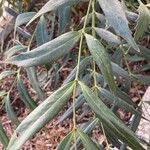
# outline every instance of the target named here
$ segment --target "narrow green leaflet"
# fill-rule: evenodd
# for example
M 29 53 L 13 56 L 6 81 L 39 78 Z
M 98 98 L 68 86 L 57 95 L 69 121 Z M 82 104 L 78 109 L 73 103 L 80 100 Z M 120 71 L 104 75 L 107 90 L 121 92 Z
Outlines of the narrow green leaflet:
M 40 83 L 38 79 L 37 73 L 35 69 L 35 67 L 28 67 L 30 68 L 26 68 L 27 73 L 30 83 L 31 84 L 33 88 L 36 92 L 39 98 L 43 101 L 45 99 L 45 95 L 43 90 L 42 89 L 40 85 Z
M 139 15 L 137 22 L 137 24 L 135 28 L 135 32 L 134 36 L 135 40 L 138 40 L 141 36 L 142 38 L 142 34 L 143 35 L 145 31 L 147 31 L 148 28 L 150 24 L 150 11 L 140 0 L 140 5 L 138 9 Z
M 44 16 L 43 14 L 40 18 L 40 19 L 37 25 L 35 34 L 36 38 L 36 42 L 37 46 L 39 46 L 46 43 L 52 39 L 54 22 L 52 20 L 51 30 L 50 35 L 48 34 L 47 21 Z M 45 66 L 49 71 L 49 68 L 50 64 L 46 64 Z M 42 94 L 39 93 L 39 97 L 42 97 L 40 95 Z
M 110 92 L 107 90 L 103 88 L 98 87 L 99 93 L 100 91 L 100 96 L 102 96 L 110 101 L 112 102 L 110 103 L 114 102 L 115 102 L 115 103 L 119 108 L 123 108 L 125 110 L 134 114 L 139 114 L 140 116 L 140 112 L 134 108 L 134 105 L 128 104 L 124 99 L 120 99 L 120 98 L 114 95 Z
M 5 109 L 9 118 L 12 122 L 18 126 L 20 123 L 20 122 L 17 117 L 15 112 L 14 111 L 12 106 L 10 102 L 10 96 L 8 93 L 7 96 L 5 98 Z
M 72 31 L 67 33 L 66 33 L 58 37 L 53 40 L 42 45 L 36 48 L 31 51 L 23 53 L 20 54 L 7 59 L 6 62 L 7 63 L 9 63 L 14 64 L 19 66 L 28 67 L 40 65 L 48 63 L 51 63 L 57 60 L 68 53 L 74 46 L 79 39 L 81 34 L 79 34 L 81 33 L 76 31 Z
M 134 54 L 138 54 L 136 55 L 143 57 L 149 61 L 150 61 L 150 53 L 149 49 L 143 46 L 139 45 L 138 45 L 140 49 L 140 52 L 135 51 L 133 48 L 130 48 L 129 51 Z M 125 47 L 128 48 L 130 47 Z
M 57 150 L 62 150 L 63 147 L 63 150 L 70 150 L 71 144 L 73 143 L 71 143 L 73 139 L 74 135 L 74 132 L 70 132 L 61 142 L 56 149 Z
M 12 56 L 18 52 L 26 52 L 27 51 L 27 47 L 22 45 L 16 45 L 14 46 L 7 51 L 5 53 L 5 57 L 8 58 Z
M 0 16 L 1 18 L 3 14 L 3 10 L 1 6 L 0 8 Z
M 87 44 L 90 51 L 94 59 L 102 72 L 103 75 L 111 90 L 111 91 L 115 93 L 116 89 L 116 85 L 114 79 L 114 77 L 112 69 L 110 60 L 108 55 L 104 47 L 103 46 L 97 39 L 90 35 L 86 34 L 85 35 Z
M 125 101 L 131 105 L 135 107 L 137 107 L 137 104 L 133 102 L 129 95 L 124 92 L 118 88 L 117 87 L 116 96 L 117 96 Z
M 35 19 L 48 12 L 56 10 L 61 7 L 62 7 L 67 4 L 68 5 L 73 3 L 74 2 L 76 1 L 74 0 L 49 0 L 39 11 L 29 22 L 27 25 L 28 25 L 35 20 Z
M 138 74 L 128 74 L 128 72 L 126 71 L 117 64 L 116 64 L 112 62 L 111 65 L 112 65 L 112 69 L 113 71 L 116 76 L 120 76 L 135 82 L 139 83 L 143 85 L 150 85 L 150 77 L 148 76 L 146 76 Z
M 109 127 L 104 126 L 104 130 L 108 141 L 110 143 L 115 147 L 119 148 L 121 146 L 121 142 L 113 131 L 108 128 Z M 101 127 L 101 122 L 99 122 L 100 124 Z
M 132 131 L 125 125 L 123 123 L 108 107 L 104 104 L 100 98 L 96 96 L 90 88 L 83 84 L 84 83 L 79 82 L 80 85 L 84 96 L 87 102 L 93 111 L 95 112 L 102 123 L 113 132 L 114 132 L 119 139 L 123 142 L 127 144 L 133 149 L 140 150 L 144 150 L 144 148 L 140 145 L 140 141 L 139 140 L 136 136 L 133 131 Z
M 7 93 L 7 92 L 3 90 L 1 91 L 0 92 L 0 98 L 5 96 Z
M 90 135 L 95 127 L 96 127 L 97 124 L 98 126 L 99 120 L 100 119 L 96 118 L 92 120 L 91 120 L 85 124 L 82 128 L 83 132 L 88 135 Z M 77 148 L 82 146 L 82 142 L 79 136 L 76 141 Z M 71 150 L 73 150 L 75 146 L 74 144 L 71 148 Z
M 0 124 L 0 142 L 4 147 L 6 149 L 8 145 L 9 141 L 9 140 L 3 127 L 1 123 Z
M 113 45 L 120 45 L 121 43 L 121 41 L 118 36 L 105 29 L 101 28 L 95 28 L 95 30 L 100 37 L 109 43 Z
M 24 84 L 23 83 L 22 78 L 21 80 L 20 76 L 18 76 L 17 81 L 17 89 L 19 93 L 21 99 L 24 103 L 26 106 L 28 108 L 32 111 L 33 110 L 38 106 L 36 102 L 31 98 Z
M 15 25 L 15 29 L 14 32 L 15 32 L 17 27 L 22 25 L 26 23 L 30 20 L 31 20 L 31 17 L 32 19 L 34 15 L 35 17 L 36 12 L 24 12 L 26 13 L 19 14 L 16 19 Z
M 37 25 L 36 32 L 35 36 L 36 34 L 36 42 L 38 46 L 39 46 L 49 41 L 50 39 L 48 33 L 47 24 L 46 20 L 44 16 L 41 16 L 39 21 Z
M 128 72 L 118 65 L 118 64 L 111 62 L 113 73 L 114 71 L 115 76 L 120 76 L 125 78 L 129 78 L 129 76 Z
M 61 34 L 65 32 L 66 28 L 69 24 L 71 20 L 71 6 L 63 6 L 65 7 L 60 7 L 58 10 L 59 24 L 59 33 Z
M 89 23 L 92 19 L 92 13 L 90 13 L 87 17 L 87 24 L 89 24 Z M 86 15 L 82 17 L 80 21 L 80 25 L 83 25 L 85 21 Z
M 70 106 L 60 118 L 58 121 L 58 123 L 60 123 L 64 121 L 66 119 L 70 117 L 73 113 L 73 106 Z M 78 110 L 83 104 L 85 102 L 84 97 L 82 94 L 77 98 L 75 105 L 76 110 Z
M 136 50 L 139 51 L 139 49 L 137 45 L 132 36 L 131 32 L 129 28 L 127 19 L 126 18 L 125 13 L 122 7 L 120 2 L 117 0 L 98 0 L 101 7 L 105 15 L 108 20 L 108 21 L 110 24 L 114 29 L 117 34 L 126 40 L 129 44 L 131 46 Z
M 126 18 L 127 16 L 128 21 L 136 22 L 137 18 L 138 18 L 138 14 L 135 13 L 131 11 L 125 10 Z
M 87 134 L 93 133 L 92 132 L 93 130 L 96 126 L 97 124 L 98 126 L 99 120 L 98 118 L 93 118 L 95 119 L 90 120 L 86 125 L 82 127 L 83 132 Z
M 86 149 L 87 150 L 105 150 L 103 148 L 98 146 L 95 142 L 92 141 L 90 137 L 81 130 L 78 129 L 77 132 L 78 133 L 80 138 L 81 138 L 83 144 Z
M 51 95 L 43 102 L 30 113 L 21 123 L 17 128 L 11 139 L 9 144 L 7 150 L 19 150 L 25 142 L 29 139 L 44 126 L 55 117 L 66 103 L 70 97 L 71 97 L 74 86 L 74 83 L 72 82 L 65 85 L 56 91 Z M 19 133 L 19 136 L 16 136 L 17 133 Z
M 82 60 L 81 59 L 79 70 L 79 74 L 80 74 L 84 71 L 86 70 L 84 69 L 88 68 L 86 67 L 90 65 L 93 59 L 90 55 L 89 57 L 87 57 Z M 75 78 L 76 70 L 77 72 L 77 67 L 75 67 L 71 72 L 67 78 L 65 79 L 64 84 L 67 83 L 71 81 Z
M 8 76 L 16 74 L 16 72 L 12 70 L 7 70 L 9 71 L 4 71 L 1 73 L 0 74 L 0 80 L 1 80 Z
M 135 62 L 144 61 L 146 59 L 142 57 L 135 54 L 135 55 L 130 56 L 132 55 L 127 55 L 127 60 L 131 62 Z
M 134 81 L 143 85 L 148 85 L 149 87 L 150 83 L 150 76 L 146 76 L 138 74 L 131 74 L 130 76 L 130 80 L 133 81 Z

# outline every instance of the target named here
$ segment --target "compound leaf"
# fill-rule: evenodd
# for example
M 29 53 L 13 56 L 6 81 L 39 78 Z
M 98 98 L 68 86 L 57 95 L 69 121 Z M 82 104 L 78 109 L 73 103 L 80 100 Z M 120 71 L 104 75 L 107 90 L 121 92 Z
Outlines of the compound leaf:
M 65 104 L 67 102 L 71 95 L 74 87 L 74 83 L 71 82 L 66 85 L 65 85 L 56 91 L 43 102 L 30 113 L 21 123 L 17 128 L 15 132 L 11 138 L 10 142 L 8 146 L 7 150 L 19 150 L 25 142 L 29 139 L 37 132 L 43 127 L 50 121 L 55 117 Z M 18 134 L 18 136 L 15 135 Z
M 42 65 L 48 63 L 53 62 L 57 60 L 69 52 L 74 46 L 79 39 L 80 37 L 80 32 L 75 31 L 71 31 L 71 32 L 66 33 L 49 42 L 46 43 L 30 51 L 16 55 L 7 59 L 6 62 L 9 63 L 24 67 L 29 67 L 33 66 Z

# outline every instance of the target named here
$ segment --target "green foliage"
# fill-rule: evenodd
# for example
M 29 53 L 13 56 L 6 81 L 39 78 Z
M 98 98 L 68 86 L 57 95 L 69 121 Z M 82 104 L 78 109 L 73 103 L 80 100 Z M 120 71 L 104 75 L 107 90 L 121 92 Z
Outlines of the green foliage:
M 32 99 L 27 90 L 24 84 L 23 83 L 23 82 L 20 76 L 18 74 L 17 83 L 17 89 L 19 93 L 21 99 L 24 103 L 28 109 L 29 108 L 30 110 L 34 110 L 37 106 L 37 103 L 33 100 Z
M 85 148 L 88 150 L 94 149 L 95 150 L 103 150 L 103 148 L 99 147 L 97 146 L 99 145 L 95 145 L 97 144 L 93 142 L 90 137 L 81 130 L 80 131 L 79 128 L 77 133 L 79 134 L 79 138 L 80 137 Z
M 68 53 L 74 46 L 79 39 L 80 37 L 80 32 L 75 31 L 71 31 L 71 32 L 66 33 L 53 40 L 46 43 L 34 49 L 34 50 L 19 54 L 19 55 L 8 58 L 7 58 L 6 62 L 9 63 L 24 67 L 31 67 L 48 63 L 52 63 Z
M 70 97 L 72 93 L 74 85 L 73 83 L 69 83 L 61 88 L 55 92 L 49 97 L 40 105 L 25 118 L 17 128 L 12 137 L 10 141 L 7 149 L 9 150 L 13 150 L 16 149 L 16 150 L 20 149 L 22 145 L 38 131 L 43 127 L 51 120 L 57 115 L 60 110 L 66 103 Z M 19 133 L 19 136 L 16 136 L 17 133 Z
M 6 133 L 4 129 L 3 128 L 2 124 L 0 122 L 0 140 L 4 147 L 5 148 L 7 148 L 9 142 L 9 138 L 8 138 Z
M 109 59 L 108 55 L 102 44 L 95 38 L 90 35 L 87 34 L 85 35 L 87 44 L 90 51 L 94 59 L 101 70 L 102 73 L 105 79 L 109 86 L 110 90 L 114 93 L 116 92 L 116 87 L 114 79 L 114 76 L 112 70 L 111 63 Z
M 19 44 L 15 45 L 5 52 L 5 63 L 16 65 L 18 67 L 18 71 L 9 70 L 5 71 L 0 74 L 0 81 L 8 76 L 12 75 L 16 78 L 9 92 L 1 92 L 0 96 L 5 98 L 6 111 L 10 119 L 14 124 L 18 125 L 9 141 L 4 130 L 0 123 L 0 141 L 7 150 L 20 150 L 25 142 L 30 139 L 57 115 L 71 98 L 73 99 L 72 106 L 60 117 L 59 122 L 63 121 L 67 118 L 73 116 L 73 126 L 72 130 L 58 145 L 57 150 L 62 149 L 67 150 L 77 148 L 84 148 L 88 150 L 105 149 L 104 147 L 91 139 L 90 134 L 97 125 L 109 141 L 107 147 L 114 147 L 127 149 L 127 146 L 134 150 L 144 150 L 142 143 L 134 133 L 142 116 L 137 105 L 133 102 L 124 89 L 129 89 L 133 82 L 144 85 L 150 85 L 150 77 L 132 71 L 127 61 L 136 62 L 143 59 L 148 65 L 150 61 L 150 54 L 148 49 L 141 45 L 139 38 L 145 38 L 149 32 L 149 20 L 150 12 L 146 5 L 139 0 L 139 14 L 135 13 L 132 9 L 128 10 L 125 4 L 131 5 L 130 1 L 123 4 L 124 8 L 119 0 L 91 0 L 87 1 L 63 0 L 50 0 L 37 12 L 26 12 L 19 14 L 16 20 L 14 30 L 15 36 L 17 33 L 17 27 L 24 25 L 28 26 L 34 23 L 35 27 L 34 32 L 30 40 L 29 45 L 23 45 Z M 20 124 L 14 111 L 10 101 L 10 92 L 16 83 L 19 95 L 26 107 L 32 111 Z M 52 94 L 46 98 L 43 89 L 54 80 L 56 85 L 59 78 L 59 73 L 66 64 L 71 57 L 77 64 L 59 88 Z M 86 110 L 82 115 L 84 116 L 87 112 L 92 111 L 95 115 L 83 128 L 79 128 L 77 123 L 76 110 L 82 107 L 85 102 L 88 106 Z M 40 104 L 32 98 L 24 84 L 21 75 L 23 68 L 27 73 L 30 82 L 38 97 L 42 101 Z M 133 121 L 130 128 L 116 115 L 116 111 L 120 108 L 131 113 L 138 121 Z M 72 11 L 78 14 L 76 8 L 81 4 L 88 3 L 87 14 L 82 18 L 80 18 L 80 24 L 73 24 L 74 17 L 71 18 Z M 36 69 L 37 65 L 46 68 L 46 80 L 44 80 Z M 119 87 L 117 81 L 121 78 L 125 86 Z M 78 49 L 78 57 L 75 56 L 72 49 Z M 52 22 L 50 30 L 48 27 L 48 18 Z M 123 69 L 122 61 L 127 66 Z M 73 31 L 68 31 L 69 25 Z M 58 28 L 57 33 L 56 31 L 56 23 Z M 135 32 L 133 37 L 131 33 Z M 52 71 L 54 75 L 52 78 Z M 136 24 L 137 17 L 138 19 Z
M 139 11 L 139 15 L 136 27 L 136 30 L 134 36 L 137 41 L 140 37 L 143 37 L 141 36 L 145 33 L 144 32 L 148 30 L 150 22 L 150 12 L 148 8 L 140 1 L 140 5 L 138 11 Z
M 9 118 L 12 122 L 18 126 L 20 123 L 14 111 L 10 101 L 10 95 L 9 92 L 5 98 L 5 109 L 7 113 Z
M 65 150 L 70 150 L 72 139 L 73 141 L 74 134 L 75 133 L 71 132 L 62 140 L 62 142 L 58 145 L 57 150 L 61 150 L 63 148 Z

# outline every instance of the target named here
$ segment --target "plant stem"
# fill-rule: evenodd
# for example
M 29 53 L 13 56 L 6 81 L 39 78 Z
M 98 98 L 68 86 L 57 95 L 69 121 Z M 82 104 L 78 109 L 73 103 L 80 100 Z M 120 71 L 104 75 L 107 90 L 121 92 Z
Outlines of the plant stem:
M 75 80 L 75 83 L 73 91 L 73 130 L 76 131 L 76 112 L 75 108 L 76 96 L 76 92 L 77 82 Z
M 82 46 L 84 35 L 87 22 L 87 20 L 90 10 L 92 2 L 92 0 L 90 0 L 87 11 L 84 24 L 82 30 L 80 41 L 79 48 L 78 56 L 77 69 L 75 80 L 75 84 L 73 92 L 73 117 L 74 129 L 76 129 L 76 122 L 75 119 L 76 121 L 75 116 L 75 104 L 76 90 L 78 80 L 79 74 L 80 65 L 81 57 Z
M 102 130 L 106 143 L 106 150 L 109 150 L 110 148 L 110 146 L 107 139 L 105 132 L 104 127 L 101 121 L 101 126 Z
M 83 40 L 85 32 L 85 30 L 87 22 L 88 16 L 90 12 L 90 9 L 92 4 L 92 0 L 90 0 L 89 3 L 85 19 L 83 27 L 81 31 L 81 36 L 79 46 L 78 58 L 77 65 L 77 70 L 75 78 L 75 83 L 73 91 L 73 122 L 74 138 L 75 150 L 77 150 L 76 139 L 76 128 L 77 130 L 76 123 L 76 111 L 75 107 L 76 99 L 76 90 L 78 82 L 79 74 L 80 65 L 81 57 L 82 48 Z
M 95 28 L 94 30 L 95 26 L 95 0 L 93 0 L 92 5 L 92 34 L 95 38 L 96 37 Z
M 30 51 L 31 45 L 35 35 L 37 30 L 37 26 L 33 33 L 29 42 L 29 44 L 27 50 L 28 51 Z
M 78 80 L 80 65 L 81 56 L 82 46 L 83 40 L 86 26 L 88 17 L 90 12 L 90 10 L 92 3 L 93 0 L 90 0 L 87 11 L 84 23 L 81 33 L 81 36 L 79 46 L 78 58 L 77 65 L 77 70 L 75 80 Z

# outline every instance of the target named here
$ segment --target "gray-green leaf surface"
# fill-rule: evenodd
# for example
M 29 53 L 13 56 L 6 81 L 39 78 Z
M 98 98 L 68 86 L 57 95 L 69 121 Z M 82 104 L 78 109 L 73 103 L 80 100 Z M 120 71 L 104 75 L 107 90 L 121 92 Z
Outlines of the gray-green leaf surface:
M 101 99 L 96 96 L 90 88 L 83 84 L 84 83 L 79 82 L 80 85 L 84 96 L 87 102 L 91 108 L 97 115 L 100 120 L 101 122 L 102 120 L 103 125 L 107 127 L 116 134 L 121 141 L 126 143 L 133 149 L 140 150 L 144 150 L 144 148 L 140 145 L 140 141 L 139 140 L 133 132 L 126 126 L 123 123 L 107 106 L 103 103 Z
M 61 7 L 68 4 L 68 5 L 73 3 L 76 1 L 74 0 L 49 0 L 38 12 L 30 21 L 28 24 L 28 25 L 35 20 L 35 19 L 48 12 L 56 10 Z
M 78 129 L 77 132 L 78 130 L 79 137 L 80 137 L 83 144 L 86 149 L 87 150 L 105 150 L 101 147 L 100 147 L 94 142 L 92 140 L 88 135 L 81 130 Z
M 0 143 L 3 144 L 4 148 L 6 149 L 8 145 L 9 141 L 9 140 L 8 136 L 7 136 L 5 131 L 1 123 L 0 124 Z
M 27 90 L 24 84 L 23 83 L 22 78 L 21 80 L 20 76 L 18 76 L 17 83 L 17 87 L 21 100 L 23 101 L 27 108 L 31 109 L 29 110 L 33 110 L 37 107 L 37 103 L 32 99 Z
M 5 98 L 5 107 L 7 114 L 9 118 L 12 122 L 13 123 L 18 126 L 20 123 L 20 122 L 17 117 L 16 113 L 15 113 L 11 103 L 10 100 L 10 96 L 8 93 L 7 96 Z
M 43 102 L 30 113 L 21 123 L 17 128 L 12 136 L 9 144 L 7 150 L 19 150 L 25 142 L 29 139 L 37 132 L 43 127 L 51 120 L 55 117 L 65 104 L 68 100 L 72 94 L 73 89 L 74 87 L 74 83 L 71 82 L 66 85 L 65 85 L 58 90 L 56 91 Z M 17 137 L 16 134 L 19 133 L 19 134 Z
M 97 39 L 90 35 L 86 34 L 85 35 L 87 44 L 90 51 L 94 59 L 102 72 L 105 79 L 108 84 L 110 89 L 111 89 L 111 91 L 115 93 L 116 89 L 116 85 L 114 79 L 113 70 L 112 72 L 111 62 L 110 60 L 107 52 L 103 46 Z
M 101 7 L 105 15 L 108 20 L 108 21 L 110 24 L 114 29 L 117 34 L 126 40 L 129 44 L 131 46 L 136 50 L 139 51 L 139 49 L 137 45 L 132 36 L 131 32 L 129 28 L 127 19 L 126 18 L 125 13 L 121 5 L 121 3 L 117 0 L 98 0 Z
M 57 60 L 69 52 L 74 46 L 79 39 L 80 37 L 80 32 L 75 31 L 71 31 L 71 32 L 66 33 L 58 37 L 53 40 L 42 45 L 30 51 L 11 57 L 6 60 L 7 63 L 9 63 L 24 67 L 29 67 L 33 66 L 42 65 L 48 63 L 53 62 Z
M 58 150 L 62 150 L 63 147 L 63 150 L 70 150 L 70 147 L 72 143 L 71 143 L 73 139 L 74 135 L 74 132 L 70 132 L 70 133 L 65 136 L 65 137 L 60 143 L 56 149 Z
M 142 34 L 143 35 L 145 31 L 147 31 L 148 28 L 150 24 L 150 11 L 140 0 L 140 5 L 138 9 L 139 13 L 139 18 L 138 16 L 137 24 L 135 28 L 136 31 L 135 32 L 134 36 L 137 41 L 141 36 L 142 38 Z

